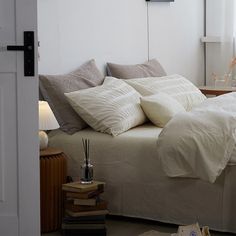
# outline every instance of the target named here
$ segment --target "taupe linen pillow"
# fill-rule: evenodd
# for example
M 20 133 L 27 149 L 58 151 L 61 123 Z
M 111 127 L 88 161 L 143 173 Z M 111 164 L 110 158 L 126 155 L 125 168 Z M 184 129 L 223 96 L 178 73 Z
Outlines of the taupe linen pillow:
M 94 60 L 90 60 L 82 65 L 76 70 L 68 74 L 62 75 L 39 75 L 39 85 L 41 93 L 43 97 L 49 104 L 59 124 L 61 129 L 68 134 L 72 134 L 88 126 L 79 116 L 73 109 L 65 97 L 64 93 L 67 93 L 100 85 L 103 83 L 104 77 L 98 69 L 96 65 Z
M 107 63 L 107 72 L 109 76 L 111 76 L 122 79 L 142 78 L 147 77 L 156 77 L 165 76 L 166 74 L 165 70 L 163 68 L 160 64 L 156 59 L 152 59 L 152 60 L 146 62 L 142 64 L 130 65 L 123 65 L 111 63 Z

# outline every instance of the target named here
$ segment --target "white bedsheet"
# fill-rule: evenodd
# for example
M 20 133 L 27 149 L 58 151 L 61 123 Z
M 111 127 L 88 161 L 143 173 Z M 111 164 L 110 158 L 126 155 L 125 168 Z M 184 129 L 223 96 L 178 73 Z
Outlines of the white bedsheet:
M 170 177 L 197 177 L 213 183 L 222 172 L 230 160 L 234 151 L 236 140 L 236 93 L 233 93 L 209 99 L 190 112 L 179 114 L 172 119 L 163 130 L 158 139 L 158 155 L 161 159 L 165 173 Z

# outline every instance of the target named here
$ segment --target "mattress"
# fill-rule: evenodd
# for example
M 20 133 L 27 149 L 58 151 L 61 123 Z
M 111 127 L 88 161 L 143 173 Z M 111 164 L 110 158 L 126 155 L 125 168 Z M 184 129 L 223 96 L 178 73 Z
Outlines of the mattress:
M 98 180 L 107 182 L 104 197 L 109 203 L 109 210 L 111 214 L 135 217 L 156 220 L 163 222 L 178 224 L 190 224 L 197 221 L 202 225 L 207 225 L 216 230 L 236 233 L 236 219 L 234 215 L 236 211 L 236 204 L 234 200 L 236 195 L 236 167 L 231 164 L 235 162 L 234 158 L 214 184 L 209 183 L 198 179 L 184 178 L 169 178 L 163 173 L 160 161 L 156 153 L 156 143 L 159 135 L 162 129 L 150 124 L 147 124 L 134 128 L 118 136 L 114 137 L 107 134 L 96 132 L 89 128 L 80 131 L 72 135 L 68 135 L 59 130 L 53 131 L 49 134 L 49 145 L 53 147 L 61 148 L 68 157 L 68 174 L 72 176 L 75 180 L 78 179 L 80 172 L 80 166 L 84 157 L 82 146 L 82 138 L 88 138 L 90 141 L 90 152 L 91 162 L 94 166 L 94 178 Z

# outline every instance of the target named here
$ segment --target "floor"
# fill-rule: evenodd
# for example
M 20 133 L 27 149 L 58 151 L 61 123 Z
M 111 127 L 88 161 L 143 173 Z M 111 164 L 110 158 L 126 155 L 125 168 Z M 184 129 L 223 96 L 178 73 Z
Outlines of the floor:
M 138 236 L 138 235 L 150 230 L 156 230 L 161 232 L 176 233 L 177 231 L 177 226 L 173 225 L 160 223 L 152 221 L 144 220 L 133 219 L 120 217 L 112 217 L 108 219 L 107 219 L 106 223 L 107 227 L 107 236 Z M 236 235 L 234 234 L 216 232 L 211 232 L 211 236 L 223 236 Z M 63 235 L 59 232 L 53 232 L 55 233 L 41 234 L 44 236 L 59 236 Z

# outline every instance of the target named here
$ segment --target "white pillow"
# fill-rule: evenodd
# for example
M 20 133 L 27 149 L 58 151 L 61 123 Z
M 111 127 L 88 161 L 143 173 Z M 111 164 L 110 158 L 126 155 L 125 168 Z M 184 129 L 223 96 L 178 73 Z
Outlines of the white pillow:
M 168 122 L 171 119 L 177 114 L 181 112 L 186 112 L 183 106 L 176 100 L 170 96 L 166 94 L 162 93 L 159 93 L 154 95 L 143 97 L 140 98 L 141 102 L 141 106 L 143 109 L 145 113 L 152 123 L 160 127 L 164 127 Z
M 162 92 L 167 94 L 174 98 L 188 111 L 198 104 L 202 103 L 206 98 L 201 92 L 195 85 L 185 78 L 177 74 L 173 75 L 160 77 L 154 77 L 142 78 L 123 80 L 134 88 L 143 96 L 147 96 L 155 94 L 159 92 Z
M 65 95 L 72 106 L 77 113 L 94 129 L 98 131 L 110 134 L 114 136 L 126 131 L 131 128 L 141 124 L 145 122 L 146 118 L 144 113 L 140 105 L 140 94 L 134 89 L 123 81 L 115 78 L 109 77 L 109 81 L 104 83 L 103 85 L 92 88 L 77 91 L 69 93 L 65 93 Z

